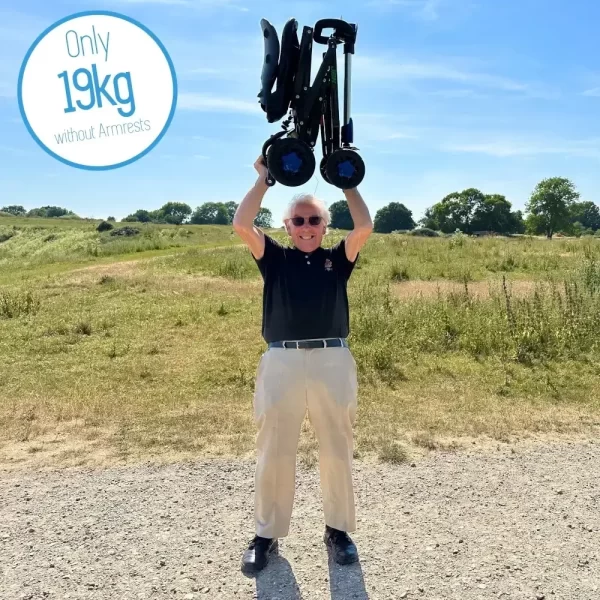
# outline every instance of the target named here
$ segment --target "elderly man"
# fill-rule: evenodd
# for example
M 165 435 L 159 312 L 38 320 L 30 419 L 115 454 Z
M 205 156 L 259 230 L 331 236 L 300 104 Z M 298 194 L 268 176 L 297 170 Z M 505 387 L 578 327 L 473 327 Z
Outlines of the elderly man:
M 256 227 L 254 221 L 268 187 L 265 183 L 267 170 L 260 156 L 254 166 L 260 176 L 240 204 L 233 221 L 234 229 L 248 247 L 263 277 L 263 296 L 262 335 L 269 346 L 259 362 L 254 400 L 254 417 L 258 428 L 255 482 L 255 535 L 242 557 L 242 571 L 248 575 L 257 573 L 265 567 L 271 554 L 278 549 L 278 538 L 288 536 L 294 498 L 297 449 L 302 422 L 307 411 L 318 441 L 320 476 L 325 522 L 324 542 L 339 564 L 348 564 L 358 560 L 357 548 L 348 534 L 356 529 L 353 483 L 352 479 L 353 427 L 357 406 L 357 381 L 356 364 L 346 341 L 349 331 L 347 285 L 360 251 L 373 229 L 369 211 L 357 189 L 344 190 L 354 225 L 353 230 L 333 248 L 323 248 L 321 244 L 329 221 L 329 213 L 321 201 L 309 195 L 295 197 L 284 215 L 284 224 L 292 243 L 291 248 L 282 245 Z

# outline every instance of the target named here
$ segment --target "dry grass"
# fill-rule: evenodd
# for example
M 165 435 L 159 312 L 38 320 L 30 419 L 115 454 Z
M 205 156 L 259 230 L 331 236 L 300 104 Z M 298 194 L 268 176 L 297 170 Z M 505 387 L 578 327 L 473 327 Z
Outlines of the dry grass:
M 0 407 L 0 463 L 7 468 L 114 464 L 138 460 L 167 461 L 206 456 L 251 456 L 254 450 L 252 399 L 256 366 L 264 347 L 260 334 L 263 283 L 245 249 L 231 245 L 219 250 L 192 248 L 137 261 L 125 256 L 114 262 L 82 266 L 76 262 L 31 272 L 27 280 L 4 287 L 21 311 L 0 323 Z M 570 319 L 594 332 L 594 296 L 575 296 L 565 316 L 551 301 L 551 292 L 538 285 L 548 279 L 547 272 L 531 271 L 531 265 L 557 265 L 551 247 L 543 242 L 478 241 L 467 256 L 465 247 L 453 248 L 471 273 L 484 273 L 485 265 L 529 268 L 509 278 L 512 299 L 534 304 L 515 305 L 516 317 L 536 308 L 560 329 L 537 331 L 534 321 L 516 321 L 515 338 L 505 341 L 489 334 L 509 335 L 503 305 L 501 278 L 495 271 L 478 280 L 441 279 L 431 275 L 438 270 L 450 271 L 457 257 L 449 257 L 446 240 L 426 240 L 379 236 L 367 247 L 350 285 L 353 334 L 350 341 L 359 367 L 360 390 L 355 457 L 401 463 L 429 451 L 454 451 L 475 441 L 479 446 L 537 438 L 596 435 L 600 425 L 599 345 L 580 346 L 568 337 Z M 555 252 L 565 254 L 569 272 L 583 264 L 584 255 L 600 256 L 597 247 L 561 241 Z M 299 453 L 303 465 L 313 468 L 318 464 L 318 445 L 307 418 L 301 433 Z M 543 354 L 553 345 L 551 333 L 564 343 L 556 357 Z M 398 260 L 406 260 L 408 280 L 398 281 Z M 34 299 L 29 303 L 18 302 L 28 294 Z
M 500 293 L 502 288 L 502 280 L 470 282 L 465 289 L 465 284 L 454 281 L 442 280 L 413 280 L 393 284 L 394 295 L 401 299 L 413 299 L 417 298 L 434 299 L 443 296 L 458 295 L 464 293 L 466 289 L 473 298 L 480 299 L 488 299 L 494 294 Z M 511 283 L 511 292 L 516 298 L 530 295 L 536 290 L 536 282 L 528 280 L 517 280 Z

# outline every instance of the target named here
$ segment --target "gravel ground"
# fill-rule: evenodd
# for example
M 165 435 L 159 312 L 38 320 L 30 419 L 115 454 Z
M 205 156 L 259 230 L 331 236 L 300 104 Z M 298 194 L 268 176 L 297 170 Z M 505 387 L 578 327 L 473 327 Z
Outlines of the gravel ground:
M 0 481 L 0 599 L 5 600 L 38 599 L 130 599 L 145 598 L 196 599 L 386 599 L 531 599 L 598 600 L 600 596 L 600 442 L 595 441 L 500 447 L 493 450 L 433 454 L 416 462 L 396 466 L 356 461 L 355 474 L 359 528 L 353 535 L 360 553 L 360 563 L 342 568 L 331 563 L 324 546 L 321 500 L 317 469 L 299 470 L 291 535 L 281 541 L 280 553 L 257 579 L 246 578 L 239 569 L 242 554 L 252 534 L 253 462 L 223 460 L 162 466 L 145 465 L 96 469 L 87 468 L 32 472 L 3 471 Z

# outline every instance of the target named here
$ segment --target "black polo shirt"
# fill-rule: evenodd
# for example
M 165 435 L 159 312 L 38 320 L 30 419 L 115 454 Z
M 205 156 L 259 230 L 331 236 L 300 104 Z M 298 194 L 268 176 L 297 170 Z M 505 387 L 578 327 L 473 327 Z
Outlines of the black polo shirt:
M 347 291 L 347 283 L 356 263 L 348 260 L 345 253 L 345 239 L 331 248 L 319 248 L 311 253 L 305 253 L 295 247 L 287 247 L 265 234 L 265 252 L 260 260 L 254 259 L 263 277 L 263 312 L 262 335 L 266 342 L 288 340 L 347 337 L 349 333 L 349 311 Z

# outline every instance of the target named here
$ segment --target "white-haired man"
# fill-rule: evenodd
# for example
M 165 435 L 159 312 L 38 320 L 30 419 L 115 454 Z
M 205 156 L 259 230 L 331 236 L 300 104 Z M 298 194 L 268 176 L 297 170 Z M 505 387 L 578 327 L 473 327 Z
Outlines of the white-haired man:
M 357 406 L 357 381 L 356 364 L 346 341 L 349 331 L 347 285 L 360 251 L 373 229 L 369 211 L 357 189 L 343 190 L 355 227 L 346 237 L 330 249 L 321 246 L 329 221 L 329 213 L 321 201 L 310 195 L 296 196 L 284 214 L 284 224 L 292 243 L 291 248 L 282 245 L 253 225 L 268 187 L 265 182 L 267 170 L 260 156 L 254 166 L 260 176 L 238 207 L 233 222 L 234 229 L 250 249 L 264 280 L 262 335 L 268 345 L 258 367 L 254 399 L 254 417 L 258 428 L 255 482 L 255 535 L 242 557 L 242 571 L 247 574 L 256 574 L 267 565 L 269 557 L 278 547 L 278 539 L 288 535 L 295 490 L 296 458 L 301 425 L 307 411 L 319 444 L 320 477 L 325 521 L 324 541 L 338 563 L 347 564 L 359 559 L 356 546 L 348 534 L 356 529 L 354 494 L 352 478 L 353 428 Z

